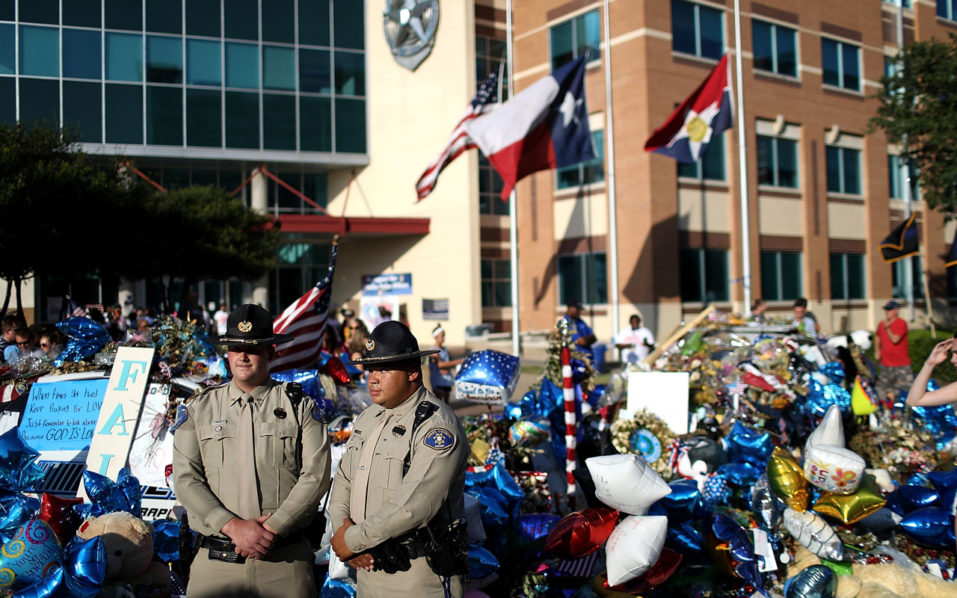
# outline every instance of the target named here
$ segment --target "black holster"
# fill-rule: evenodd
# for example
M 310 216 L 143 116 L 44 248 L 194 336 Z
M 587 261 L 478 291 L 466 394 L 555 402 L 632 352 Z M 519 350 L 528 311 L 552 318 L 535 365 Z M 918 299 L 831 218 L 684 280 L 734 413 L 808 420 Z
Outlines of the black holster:
M 375 570 L 380 570 L 386 573 L 392 574 L 402 571 L 408 571 L 411 567 L 411 561 L 406 547 L 395 539 L 390 539 L 368 550 L 373 558 Z
M 460 519 L 453 522 L 436 534 L 430 526 L 426 527 L 428 538 L 425 545 L 427 562 L 435 574 L 446 577 L 468 574 L 467 536 L 467 528 L 464 520 Z

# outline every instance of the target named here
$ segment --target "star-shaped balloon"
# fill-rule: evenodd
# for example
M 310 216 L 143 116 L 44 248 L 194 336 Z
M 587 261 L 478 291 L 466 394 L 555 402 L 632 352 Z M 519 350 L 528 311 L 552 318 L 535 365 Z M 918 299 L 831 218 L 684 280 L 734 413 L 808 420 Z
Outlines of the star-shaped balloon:
M 21 434 L 17 426 L 0 435 L 0 489 L 15 492 L 20 492 L 31 489 L 44 477 L 44 473 L 35 462 L 40 454 L 27 444 Z
M 141 510 L 141 490 L 139 482 L 125 467 L 118 474 L 117 483 L 105 476 L 89 471 L 83 472 L 83 483 L 91 502 L 87 504 L 78 505 L 73 508 L 82 518 L 97 517 L 103 514 L 118 511 L 125 511 L 139 517 Z
M 927 474 L 930 479 L 931 483 L 938 492 L 942 508 L 947 509 L 951 509 L 957 495 L 957 468 L 946 471 L 932 471 Z
M 20 493 L 5 493 L 0 498 L 0 541 L 7 542 L 16 534 L 17 530 L 29 520 L 40 506 L 40 502 L 34 498 L 30 498 Z

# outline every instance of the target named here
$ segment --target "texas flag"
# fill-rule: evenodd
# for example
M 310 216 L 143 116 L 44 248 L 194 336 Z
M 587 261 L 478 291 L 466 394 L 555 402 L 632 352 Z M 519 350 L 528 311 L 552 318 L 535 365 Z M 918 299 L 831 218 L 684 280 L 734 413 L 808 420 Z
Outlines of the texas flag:
M 486 156 L 504 181 L 501 199 L 507 199 L 518 180 L 533 172 L 576 164 L 595 158 L 590 134 L 584 87 L 585 62 L 584 56 L 559 68 L 530 86 L 492 112 L 469 121 L 465 126 L 469 136 Z
M 724 55 L 704 82 L 676 109 L 664 124 L 655 131 L 645 144 L 645 150 L 662 154 L 684 163 L 696 162 L 713 137 L 732 126 L 732 107 L 728 78 L 727 55 Z

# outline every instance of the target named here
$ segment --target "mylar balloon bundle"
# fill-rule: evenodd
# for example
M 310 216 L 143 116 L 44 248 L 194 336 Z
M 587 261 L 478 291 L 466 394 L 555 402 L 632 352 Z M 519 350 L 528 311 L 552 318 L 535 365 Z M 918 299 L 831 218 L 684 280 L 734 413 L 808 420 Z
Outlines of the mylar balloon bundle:
M 492 404 L 504 404 L 510 397 L 516 386 L 520 372 L 519 359 L 514 356 L 491 350 L 484 350 L 469 354 L 460 367 L 455 379 L 455 390 L 457 398 Z

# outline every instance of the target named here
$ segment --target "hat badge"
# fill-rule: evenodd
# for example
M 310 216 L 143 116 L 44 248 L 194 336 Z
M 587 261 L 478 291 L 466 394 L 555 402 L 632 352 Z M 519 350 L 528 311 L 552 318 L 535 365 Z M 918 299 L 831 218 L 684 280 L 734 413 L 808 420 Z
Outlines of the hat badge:
M 237 326 L 238 330 L 242 333 L 247 333 L 251 331 L 252 327 L 251 322 L 247 321 L 240 321 Z
M 373 351 L 375 347 L 375 342 L 373 339 L 369 338 L 365 340 L 365 347 L 367 351 Z

